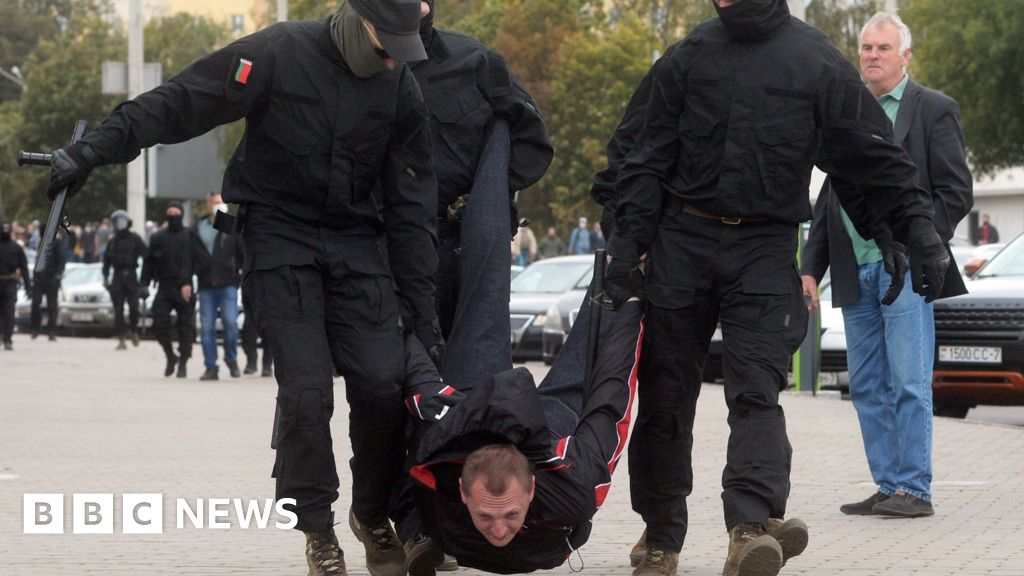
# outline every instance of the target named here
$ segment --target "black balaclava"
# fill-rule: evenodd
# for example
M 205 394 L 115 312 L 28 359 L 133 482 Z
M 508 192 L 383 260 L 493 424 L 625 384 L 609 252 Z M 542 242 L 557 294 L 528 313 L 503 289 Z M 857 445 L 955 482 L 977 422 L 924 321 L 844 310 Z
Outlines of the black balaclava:
M 175 201 L 168 203 L 168 209 L 172 208 L 176 208 L 182 212 L 181 214 L 175 216 L 167 215 L 168 226 L 169 230 L 177 232 L 183 229 L 183 209 L 182 203 Z
M 349 68 L 357 77 L 365 79 L 387 70 L 384 61 L 376 52 L 369 34 L 362 22 L 362 18 L 347 0 L 343 0 L 337 11 L 330 19 L 330 26 L 332 38 L 343 59 Z
M 790 19 L 790 13 L 786 0 L 742 0 L 728 7 L 719 7 L 717 0 L 711 0 L 713 5 L 729 35 L 738 41 L 756 41 L 770 37 L 784 24 Z
M 424 46 L 429 46 L 432 40 L 433 36 L 435 16 L 435 8 L 436 0 L 425 0 L 430 9 L 429 13 L 421 19 L 420 28 L 420 33 Z
M 0 227 L 0 242 L 6 243 L 11 241 L 12 235 L 12 227 L 10 222 L 4 221 Z

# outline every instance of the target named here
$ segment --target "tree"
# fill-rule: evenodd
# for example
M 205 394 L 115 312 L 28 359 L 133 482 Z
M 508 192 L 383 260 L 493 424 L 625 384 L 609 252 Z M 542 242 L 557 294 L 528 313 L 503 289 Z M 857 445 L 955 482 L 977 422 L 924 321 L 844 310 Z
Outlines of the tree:
M 714 8 L 708 0 L 616 0 L 612 9 L 613 21 L 626 14 L 631 14 L 639 18 L 657 38 L 662 46 L 668 46 L 685 36 L 686 32 L 702 21 L 715 16 Z
M 829 37 L 850 61 L 856 64 L 859 59 L 860 32 L 863 26 L 874 13 L 884 9 L 884 2 L 877 0 L 815 0 L 807 7 L 806 22 L 826 33 Z
M 1020 46 L 1024 33 L 1024 3 L 1017 0 L 913 0 L 906 9 L 904 16 L 914 35 L 913 71 L 917 79 L 926 85 L 944 92 L 958 101 L 970 159 L 976 175 L 990 174 L 999 169 L 1024 165 L 1024 49 Z
M 606 145 L 618 124 L 630 97 L 650 67 L 652 51 L 660 42 L 637 16 L 629 15 L 620 20 L 614 29 L 578 33 L 565 44 L 562 69 L 554 84 L 554 101 L 549 121 L 556 157 L 544 183 L 551 192 L 549 206 L 555 222 L 571 222 L 581 215 L 587 215 L 595 222 L 601 209 L 588 196 L 593 175 L 606 164 Z
M 65 2 L 52 2 L 40 0 L 0 0 L 0 11 L 4 16 L 0 21 L 0 68 L 9 73 L 15 68 L 21 69 L 40 38 L 56 35 L 60 30 L 58 16 L 66 15 L 70 6 Z M 0 101 L 20 98 L 22 92 L 21 86 L 10 79 L 0 77 Z
M 225 44 L 230 35 L 228 26 L 223 23 L 185 13 L 178 13 L 171 16 L 151 20 L 146 23 L 144 32 L 145 42 L 145 62 L 159 62 L 162 66 L 163 80 L 169 79 L 200 58 Z

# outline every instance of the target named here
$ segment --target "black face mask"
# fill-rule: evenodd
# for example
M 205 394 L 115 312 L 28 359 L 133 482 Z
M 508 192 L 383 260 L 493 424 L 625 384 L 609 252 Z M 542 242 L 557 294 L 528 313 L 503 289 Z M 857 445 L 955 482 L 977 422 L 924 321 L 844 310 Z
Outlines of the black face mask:
M 168 219 L 168 226 L 170 230 L 175 231 L 180 231 L 183 227 L 183 215 L 170 216 L 169 214 Z
M 727 31 L 733 39 L 740 41 L 755 41 L 764 39 L 773 35 L 777 29 L 789 20 L 790 16 L 787 2 L 783 0 L 742 0 L 728 7 L 719 7 L 717 0 L 712 0 L 714 7 Z
M 12 236 L 11 229 L 5 226 L 0 231 L 0 241 L 5 243 L 10 241 Z

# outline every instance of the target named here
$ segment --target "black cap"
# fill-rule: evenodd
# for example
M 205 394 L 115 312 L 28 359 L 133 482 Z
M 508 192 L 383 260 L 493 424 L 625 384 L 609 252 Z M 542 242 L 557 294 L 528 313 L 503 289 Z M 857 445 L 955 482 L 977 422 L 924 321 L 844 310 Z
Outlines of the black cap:
M 183 211 L 183 206 L 182 202 L 178 201 L 172 201 L 168 203 L 167 208 L 168 209 L 172 208 L 176 208 Z
M 428 59 L 420 35 L 420 14 L 421 4 L 420 0 L 350 0 L 351 4 L 358 14 L 372 24 L 383 47 L 394 59 L 405 62 L 414 62 Z

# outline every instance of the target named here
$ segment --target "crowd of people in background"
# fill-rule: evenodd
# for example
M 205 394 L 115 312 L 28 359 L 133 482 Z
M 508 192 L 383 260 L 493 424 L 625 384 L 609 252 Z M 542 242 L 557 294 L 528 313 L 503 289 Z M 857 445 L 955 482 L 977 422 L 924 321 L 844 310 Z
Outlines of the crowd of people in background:
M 537 260 L 567 255 L 581 255 L 592 254 L 601 249 L 605 249 L 605 237 L 602 231 L 600 222 L 595 222 L 592 227 L 588 227 L 588 218 L 580 217 L 576 228 L 571 231 L 568 244 L 563 240 L 556 227 L 549 227 L 544 237 L 539 242 L 533 232 L 528 226 L 521 228 L 511 244 L 511 254 L 512 264 L 524 267 Z
M 113 226 L 109 218 L 104 218 L 98 222 L 94 221 L 81 224 L 75 224 L 68 227 L 74 240 L 73 246 L 70 242 L 65 248 L 65 258 L 67 263 L 98 263 L 102 262 L 108 244 L 114 233 Z M 25 224 L 15 220 L 12 223 L 12 239 L 24 248 L 35 251 L 38 247 L 41 240 L 41 232 L 43 225 L 38 219 Z M 148 243 L 150 236 L 159 228 L 154 221 L 145 221 L 144 239 Z

